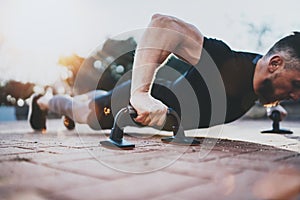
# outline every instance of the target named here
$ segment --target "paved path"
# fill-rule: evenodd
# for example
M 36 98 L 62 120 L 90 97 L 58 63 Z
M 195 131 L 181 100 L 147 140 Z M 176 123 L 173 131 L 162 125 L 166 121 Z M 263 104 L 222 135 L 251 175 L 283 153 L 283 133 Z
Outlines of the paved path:
M 160 142 L 160 136 L 149 135 L 149 133 L 158 134 L 156 130 L 148 129 L 125 128 L 131 136 L 126 136 L 127 140 L 136 143 L 136 149 L 129 151 L 119 151 L 102 148 L 99 144 L 99 140 L 105 140 L 107 131 L 93 131 L 86 126 L 77 126 L 76 131 L 69 131 L 65 130 L 60 120 L 48 120 L 48 130 L 45 134 L 33 132 L 25 121 L 0 123 L 0 199 L 106 199 L 223 199 L 300 199 L 300 128 L 298 122 L 285 122 L 281 125 L 293 129 L 294 135 L 263 135 L 259 133 L 260 130 L 270 128 L 271 124 L 270 120 L 240 120 L 231 124 L 208 130 L 197 130 L 187 131 L 186 135 L 199 135 L 202 145 L 197 147 L 189 147 L 169 145 Z M 133 135 L 129 133 L 137 132 L 147 134 Z M 158 132 L 162 134 L 170 134 L 166 132 Z

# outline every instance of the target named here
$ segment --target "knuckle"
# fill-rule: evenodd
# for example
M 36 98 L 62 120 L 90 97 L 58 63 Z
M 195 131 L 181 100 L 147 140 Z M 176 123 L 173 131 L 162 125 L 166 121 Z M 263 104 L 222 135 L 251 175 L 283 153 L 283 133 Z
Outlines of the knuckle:
M 144 111 L 139 114 L 139 115 L 143 117 L 145 117 L 149 115 L 151 113 L 148 111 Z
M 163 124 L 163 121 L 159 120 L 161 121 L 158 121 L 157 125 L 159 126 L 163 126 L 164 122 Z
M 142 123 L 142 120 L 140 119 L 134 119 L 136 122 L 141 123 Z

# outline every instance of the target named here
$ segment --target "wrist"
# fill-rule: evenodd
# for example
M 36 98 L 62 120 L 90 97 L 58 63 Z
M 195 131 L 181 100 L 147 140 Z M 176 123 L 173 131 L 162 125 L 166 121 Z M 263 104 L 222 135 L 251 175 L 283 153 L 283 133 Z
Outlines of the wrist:
M 136 87 L 132 86 L 131 91 L 131 96 L 133 96 L 139 94 L 150 94 L 150 90 L 151 84 L 144 84 L 138 87 Z

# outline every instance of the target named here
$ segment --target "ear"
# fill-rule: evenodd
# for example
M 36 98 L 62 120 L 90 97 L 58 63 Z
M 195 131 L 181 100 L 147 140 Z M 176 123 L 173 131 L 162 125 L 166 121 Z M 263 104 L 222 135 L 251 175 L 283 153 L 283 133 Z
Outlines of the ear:
M 281 56 L 279 55 L 273 55 L 269 61 L 268 66 L 268 71 L 271 73 L 275 72 L 277 69 L 283 66 L 283 60 Z

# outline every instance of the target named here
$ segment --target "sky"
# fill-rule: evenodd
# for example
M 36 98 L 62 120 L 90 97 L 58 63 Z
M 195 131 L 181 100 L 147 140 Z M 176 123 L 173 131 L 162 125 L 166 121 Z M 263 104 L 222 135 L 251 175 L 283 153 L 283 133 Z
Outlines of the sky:
M 212 0 L 208 1 L 196 0 L 175 0 L 171 1 L 161 0 L 129 0 L 125 1 L 105 0 L 0 0 L 0 81 L 12 79 L 24 82 L 34 82 L 40 84 L 51 84 L 64 72 L 58 63 L 59 56 L 68 56 L 74 53 L 86 57 L 98 46 L 102 44 L 108 38 L 113 38 L 118 35 L 128 35 L 134 30 L 146 28 L 153 14 L 158 13 L 175 16 L 194 25 L 207 37 L 222 39 L 234 50 L 259 52 L 264 54 L 274 42 L 296 30 L 300 31 L 300 20 L 299 3 L 295 0 L 280 1 L 276 0 L 270 1 L 255 0 L 249 1 L 232 0 L 222 1 Z M 259 35 L 264 27 L 268 28 L 264 35 Z

